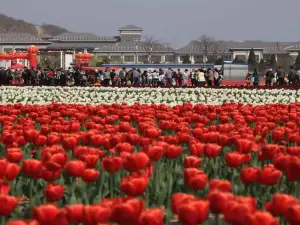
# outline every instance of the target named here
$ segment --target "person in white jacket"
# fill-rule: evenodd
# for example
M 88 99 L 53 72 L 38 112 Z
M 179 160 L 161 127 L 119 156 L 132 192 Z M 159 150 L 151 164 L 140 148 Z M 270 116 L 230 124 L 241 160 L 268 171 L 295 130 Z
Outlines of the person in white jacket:
M 153 86 L 157 86 L 159 81 L 159 76 L 156 70 L 155 69 L 152 73 L 152 77 L 153 81 L 152 79 L 153 85 Z
M 185 69 L 184 73 L 183 71 L 183 86 L 187 86 L 188 85 L 188 81 L 189 77 L 188 69 Z

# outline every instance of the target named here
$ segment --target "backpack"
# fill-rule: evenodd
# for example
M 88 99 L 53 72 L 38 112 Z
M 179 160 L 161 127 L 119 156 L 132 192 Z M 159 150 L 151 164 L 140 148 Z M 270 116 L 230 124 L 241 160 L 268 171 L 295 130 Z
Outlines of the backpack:
M 119 72 L 119 75 L 122 80 L 123 79 L 126 77 L 126 72 L 122 70 Z

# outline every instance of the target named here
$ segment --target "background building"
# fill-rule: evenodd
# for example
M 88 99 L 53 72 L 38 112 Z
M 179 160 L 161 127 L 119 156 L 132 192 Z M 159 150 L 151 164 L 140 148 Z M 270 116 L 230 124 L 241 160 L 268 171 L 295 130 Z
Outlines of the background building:
M 188 44 L 178 49 L 173 49 L 167 44 L 161 43 L 150 37 L 143 38 L 143 29 L 133 25 L 129 25 L 119 29 L 119 36 L 100 36 L 89 33 L 74 33 L 68 32 L 53 36 L 43 34 L 36 36 L 25 33 L 0 33 L 0 52 L 19 51 L 25 51 L 29 46 L 33 44 L 38 46 L 40 50 L 40 60 L 44 60 L 44 55 L 54 55 L 60 59 L 59 63 L 61 67 L 69 67 L 74 61 L 75 54 L 79 52 L 93 53 L 95 57 L 106 58 L 113 63 L 123 63 L 127 64 L 138 63 L 152 64 L 153 63 L 184 63 L 188 57 L 189 63 L 214 63 L 219 57 L 224 61 L 232 61 L 236 59 L 247 61 L 250 51 L 253 47 L 257 62 L 263 60 L 267 61 L 274 55 L 276 59 L 282 56 L 288 56 L 293 60 L 295 60 L 300 50 L 300 43 L 271 42 L 253 41 L 236 42 L 207 40 L 201 39 L 192 41 Z M 17 62 L 25 64 L 25 62 Z

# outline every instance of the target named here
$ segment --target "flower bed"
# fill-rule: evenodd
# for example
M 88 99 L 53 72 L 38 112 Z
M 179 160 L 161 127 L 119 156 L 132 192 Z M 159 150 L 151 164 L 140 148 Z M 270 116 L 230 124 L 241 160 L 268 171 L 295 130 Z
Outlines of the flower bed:
M 202 104 L 219 105 L 228 102 L 232 102 L 259 105 L 277 103 L 287 104 L 296 102 L 300 102 L 300 91 L 296 90 L 276 89 L 255 89 L 251 90 L 247 89 L 232 89 L 188 88 L 111 88 L 79 87 L 66 87 L 62 88 L 56 87 L 0 87 L 1 96 L 0 97 L 0 104 L 10 104 L 14 103 L 33 104 L 40 104 L 45 105 L 54 102 L 73 104 L 90 104 L 94 105 L 101 104 L 110 104 L 117 103 L 121 104 L 125 102 L 130 105 L 131 105 L 137 102 L 148 104 L 167 104 L 173 106 L 187 102 L 194 104 Z
M 229 225 L 270 225 L 283 224 L 287 221 L 292 225 L 300 225 L 299 181 L 300 177 L 300 153 L 299 120 L 300 104 L 278 104 L 258 106 L 231 103 L 217 106 L 184 104 L 173 107 L 165 105 L 148 105 L 136 104 L 129 106 L 125 104 L 101 105 L 71 105 L 54 103 L 49 105 L 24 105 L 19 104 L 0 106 L 1 141 L 0 176 L 0 212 L 3 224 L 16 225 L 84 224 L 93 225 L 101 224 L 142 225 L 161 225 L 171 220 L 177 220 L 184 225 L 197 225 L 207 220 L 209 215 L 213 215 L 217 223 L 222 216 Z M 46 95 L 64 90 L 27 88 L 18 93 L 31 93 L 36 90 L 39 96 Z M 21 208 L 18 204 L 21 197 L 27 197 L 30 201 Z M 90 89 L 74 89 L 81 93 L 90 92 Z M 25 217 L 33 219 L 23 221 L 25 211 Z

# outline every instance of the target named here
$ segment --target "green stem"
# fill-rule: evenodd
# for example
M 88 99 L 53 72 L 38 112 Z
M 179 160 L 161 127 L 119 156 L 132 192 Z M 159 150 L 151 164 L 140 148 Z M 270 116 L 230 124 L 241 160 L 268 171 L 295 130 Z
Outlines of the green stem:
M 6 220 L 5 216 L 1 216 L 1 225 L 5 225 L 6 224 Z
M 215 223 L 216 225 L 220 225 L 221 223 L 220 224 L 220 219 L 219 214 L 215 214 Z
M 29 184 L 29 196 L 28 196 L 30 201 L 29 202 L 29 203 L 30 208 L 33 204 L 32 200 L 33 198 L 33 184 L 34 180 L 32 179 L 30 179 Z
M 114 176 L 115 178 L 114 173 L 112 173 L 109 178 L 110 179 L 109 183 L 110 181 L 110 194 L 111 198 L 114 198 Z

